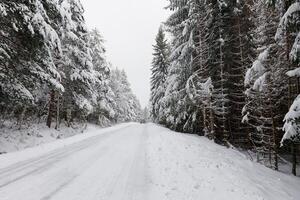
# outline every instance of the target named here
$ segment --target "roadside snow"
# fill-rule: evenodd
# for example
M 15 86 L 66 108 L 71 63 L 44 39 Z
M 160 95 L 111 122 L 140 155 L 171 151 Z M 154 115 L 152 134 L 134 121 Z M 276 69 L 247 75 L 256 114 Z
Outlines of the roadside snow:
M 15 122 L 9 121 L 4 122 L 6 123 L 1 124 L 0 133 L 0 153 L 6 153 L 18 151 L 28 148 L 41 145 L 42 144 L 52 142 L 56 140 L 70 137 L 84 132 L 84 127 L 70 128 L 62 126 L 59 131 L 53 128 L 49 129 L 45 123 L 39 124 L 33 124 L 27 127 L 23 126 L 20 128 Z M 93 125 L 89 125 L 90 128 Z
M 171 200 L 196 200 L 200 199 L 219 200 L 295 200 L 300 198 L 300 179 L 295 177 L 271 170 L 261 165 L 248 160 L 245 155 L 237 151 L 220 146 L 203 137 L 201 137 L 176 133 L 149 123 L 147 130 L 149 134 L 148 146 L 149 172 L 152 176 L 151 180 L 152 190 L 150 193 L 154 195 L 148 199 Z

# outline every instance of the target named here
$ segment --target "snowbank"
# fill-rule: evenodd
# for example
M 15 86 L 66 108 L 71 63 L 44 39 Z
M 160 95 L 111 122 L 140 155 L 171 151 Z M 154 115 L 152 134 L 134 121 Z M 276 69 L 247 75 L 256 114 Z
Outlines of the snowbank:
M 152 187 L 150 194 L 156 194 L 148 199 L 156 199 L 163 200 L 167 199 L 178 200 L 191 200 L 195 199 L 214 200 L 294 200 L 299 199 L 300 193 L 299 187 L 300 183 L 300 179 L 295 177 L 271 170 L 261 165 L 248 160 L 245 155 L 235 150 L 226 148 L 215 144 L 211 141 L 203 137 L 189 135 L 176 133 L 149 123 L 147 130 L 149 135 L 148 140 L 148 152 L 149 174 L 151 174 L 151 181 Z

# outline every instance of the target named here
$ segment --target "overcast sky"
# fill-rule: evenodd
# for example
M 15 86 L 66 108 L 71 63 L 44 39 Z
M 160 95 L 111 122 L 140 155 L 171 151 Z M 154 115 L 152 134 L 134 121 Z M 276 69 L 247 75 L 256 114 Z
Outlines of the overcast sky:
M 90 28 L 96 27 L 102 34 L 106 41 L 105 45 L 107 49 L 108 59 L 113 65 L 126 71 L 133 90 L 141 102 L 142 106 L 148 105 L 150 93 L 150 71 L 152 56 L 152 47 L 161 22 L 165 21 L 170 13 L 163 8 L 168 5 L 168 0 L 81 0 L 85 9 L 85 16 L 87 23 Z

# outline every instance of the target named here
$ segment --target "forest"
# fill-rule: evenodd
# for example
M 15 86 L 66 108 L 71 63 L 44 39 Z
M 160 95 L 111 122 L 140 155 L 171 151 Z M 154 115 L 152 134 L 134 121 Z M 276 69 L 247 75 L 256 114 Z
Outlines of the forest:
M 281 164 L 287 160 L 293 162 L 292 173 L 296 175 L 300 149 L 300 69 L 299 65 L 300 51 L 300 2 L 295 0 L 170 0 L 167 8 L 171 13 L 167 20 L 161 24 L 153 48 L 153 58 L 151 70 L 151 95 L 149 109 L 152 121 L 175 131 L 205 136 L 221 145 L 246 151 L 252 159 L 278 171 Z M 107 59 L 104 39 L 98 30 L 88 28 L 84 15 L 84 8 L 79 0 L 37 0 L 23 1 L 15 0 L 5 1 L 1 0 L 0 5 L 0 127 L 16 127 L 23 130 L 34 124 L 46 124 L 49 128 L 59 130 L 60 126 L 73 127 L 79 124 L 91 123 L 105 127 L 115 124 L 134 121 L 139 122 L 148 122 L 148 108 L 142 109 L 138 99 L 133 93 L 125 71 L 116 67 Z
M 297 200 L 300 196 L 300 0 L 102 0 L 0 0 L 0 200 L 143 200 Z
M 292 173 L 296 175 L 297 156 L 299 156 L 300 128 L 300 86 L 299 78 L 300 74 L 299 62 L 300 50 L 300 2 L 295 0 L 170 0 L 169 9 L 171 14 L 161 27 L 157 36 L 153 55 L 151 85 L 151 115 L 156 122 L 176 131 L 204 135 L 213 140 L 218 144 L 250 151 L 255 155 L 253 159 L 271 168 L 278 170 L 284 156 L 289 158 L 293 163 Z
M 106 59 L 106 50 L 104 46 L 104 40 L 97 29 L 88 30 L 83 14 L 84 8 L 79 0 L 67 0 L 63 1 L 53 0 L 34 0 L 24 1 L 14 0 L 6 1 L 0 0 L 0 7 L 0 100 L 0 126 L 3 127 L 8 121 L 21 128 L 32 123 L 46 123 L 48 127 L 58 129 L 61 124 L 70 127 L 77 123 L 84 123 L 88 122 L 105 126 L 118 123 L 132 121 L 138 121 L 142 111 L 138 100 L 132 92 L 125 71 L 115 67 Z

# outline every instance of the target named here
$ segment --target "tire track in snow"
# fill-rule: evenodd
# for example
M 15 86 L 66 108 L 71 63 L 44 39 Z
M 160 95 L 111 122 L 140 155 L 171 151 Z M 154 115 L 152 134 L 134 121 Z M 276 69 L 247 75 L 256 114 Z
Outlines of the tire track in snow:
M 125 129 L 121 128 L 114 131 L 106 133 L 86 139 L 82 141 L 57 150 L 51 152 L 46 155 L 31 159 L 29 161 L 25 161 L 20 163 L 17 163 L 4 169 L 0 170 L 0 188 L 2 188 L 31 175 L 40 173 L 50 168 L 55 164 L 63 159 L 73 155 L 74 153 L 79 152 L 98 143 L 98 142 L 102 140 L 107 139 L 115 134 L 120 132 L 120 129 Z M 129 127 L 125 127 L 126 130 Z
M 54 156 L 60 155 L 63 152 L 59 150 L 63 150 L 70 149 L 77 147 L 75 146 L 82 146 L 82 143 L 86 143 L 90 141 L 92 141 L 96 138 L 103 137 L 110 135 L 123 129 L 123 130 L 128 128 L 133 125 L 127 125 L 129 126 L 122 127 L 110 132 L 106 132 L 100 135 L 93 136 L 69 145 L 67 145 L 63 147 L 49 152 L 43 155 L 33 158 L 23 161 L 13 164 L 4 168 L 0 169 L 0 178 L 1 176 L 1 175 L 6 173 L 12 170 L 16 170 L 20 169 L 21 170 L 26 167 L 29 166 L 33 165 L 36 163 L 42 162 L 45 160 Z
M 108 148 L 104 147 L 97 151 L 87 159 L 84 163 L 84 164 L 79 167 L 80 169 L 78 173 L 76 174 L 74 174 L 69 177 L 64 181 L 56 186 L 56 187 L 51 193 L 46 195 L 45 197 L 41 198 L 41 200 L 49 200 L 53 198 L 56 194 L 63 190 L 65 190 L 63 189 L 72 183 L 72 182 L 76 180 L 76 178 L 80 177 L 83 172 L 88 170 L 94 165 L 92 164 L 96 162 L 107 152 Z M 98 153 L 101 152 L 101 154 Z

